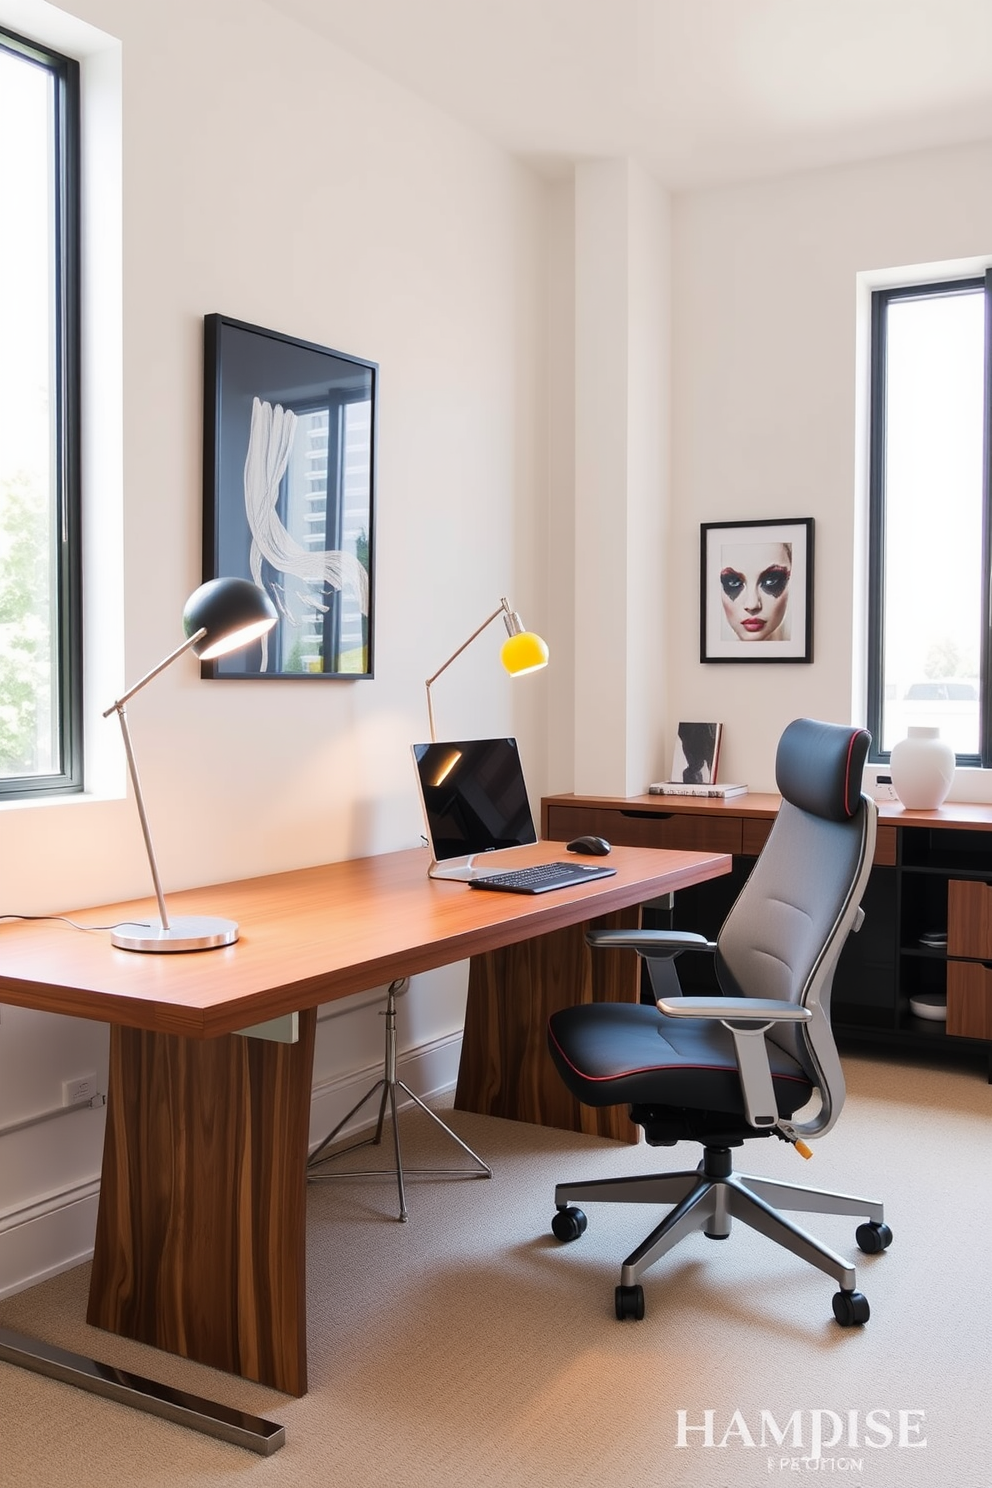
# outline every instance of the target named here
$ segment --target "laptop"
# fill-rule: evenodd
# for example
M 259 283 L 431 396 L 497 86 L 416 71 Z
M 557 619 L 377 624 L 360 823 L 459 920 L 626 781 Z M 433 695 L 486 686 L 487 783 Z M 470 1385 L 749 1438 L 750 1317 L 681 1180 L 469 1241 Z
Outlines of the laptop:
M 415 744 L 412 749 L 431 856 L 429 871 L 431 877 L 467 882 L 473 886 L 533 894 L 613 874 L 617 870 L 573 861 L 524 869 L 488 868 L 478 860 L 488 853 L 533 845 L 538 841 L 516 740 L 512 738 L 494 739 Z

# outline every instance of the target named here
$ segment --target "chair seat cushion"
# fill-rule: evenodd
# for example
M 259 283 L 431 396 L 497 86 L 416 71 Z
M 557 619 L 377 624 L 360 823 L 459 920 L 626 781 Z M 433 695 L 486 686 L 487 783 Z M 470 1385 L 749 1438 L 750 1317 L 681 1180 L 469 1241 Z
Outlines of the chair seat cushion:
M 593 1003 L 566 1008 L 551 1015 L 548 1027 L 549 1052 L 566 1086 L 581 1103 L 597 1107 L 615 1105 L 665 1106 L 740 1114 L 745 1110 L 731 1033 L 716 1021 L 665 1018 L 655 1007 L 643 1004 Z M 778 1115 L 790 1116 L 808 1102 L 814 1088 L 796 1059 L 767 1039 Z

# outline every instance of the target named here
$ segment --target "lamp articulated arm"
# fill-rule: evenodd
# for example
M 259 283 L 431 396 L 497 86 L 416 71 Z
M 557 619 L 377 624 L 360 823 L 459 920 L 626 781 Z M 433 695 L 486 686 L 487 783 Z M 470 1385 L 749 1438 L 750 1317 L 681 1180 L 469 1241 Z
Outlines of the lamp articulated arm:
M 117 711 L 121 729 L 130 777 L 133 789 L 157 902 L 162 928 L 167 933 L 170 929 L 166 906 L 141 788 L 127 720 L 125 703 L 123 699 L 116 703 L 110 712 Z
M 206 628 L 201 628 L 155 667 L 146 674 L 103 713 L 104 719 L 116 712 L 119 719 L 128 767 L 155 892 L 162 927 L 165 932 L 171 930 L 157 863 L 126 714 L 126 702 L 149 682 L 206 635 Z
M 120 712 L 124 704 L 147 684 L 193 646 L 207 634 L 206 627 L 201 627 L 163 660 L 147 673 L 108 708 L 103 713 L 102 717 L 107 718 L 115 711 Z
M 500 605 L 447 659 L 426 682 L 427 703 L 431 742 L 436 742 L 436 730 L 431 689 L 433 684 L 488 626 L 502 614 L 511 615 L 506 598 L 502 598 Z
M 518 614 L 511 609 L 507 599 L 503 596 L 499 607 L 490 614 L 426 681 L 427 703 L 431 742 L 436 742 L 436 731 L 431 688 L 433 684 L 491 623 L 502 616 L 507 630 L 507 639 L 502 646 L 501 657 L 505 669 L 512 675 L 518 675 L 547 665 L 549 653 L 546 643 L 534 633 L 526 630 Z
M 211 949 L 232 944 L 239 936 L 236 922 L 214 916 L 181 916 L 169 921 L 127 718 L 126 702 L 187 651 L 202 659 L 212 659 L 242 648 L 277 624 L 278 615 L 270 599 L 258 585 L 238 577 L 207 580 L 189 598 L 182 618 L 186 639 L 104 711 L 103 718 L 117 713 L 161 922 L 157 925 L 144 920 L 125 921 L 112 929 L 111 944 L 124 950 L 170 952 Z

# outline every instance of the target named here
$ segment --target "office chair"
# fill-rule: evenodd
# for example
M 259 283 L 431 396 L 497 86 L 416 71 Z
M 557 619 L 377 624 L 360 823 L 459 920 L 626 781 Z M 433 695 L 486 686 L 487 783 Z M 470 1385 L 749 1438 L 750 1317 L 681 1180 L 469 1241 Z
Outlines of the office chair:
M 404 1176 L 404 1172 L 421 1176 L 457 1176 L 492 1177 L 492 1170 L 413 1090 L 397 1077 L 397 996 L 408 989 L 410 979 L 402 976 L 389 984 L 385 1010 L 385 1044 L 383 1074 L 376 1082 L 322 1140 L 310 1155 L 307 1164 L 307 1181 L 314 1182 L 394 1175 L 397 1180 L 400 1222 L 408 1221 Z M 396 1096 L 397 1090 L 401 1091 L 433 1120 L 476 1164 L 474 1168 L 403 1169 Z M 381 1142 L 387 1105 L 391 1114 L 395 1167 L 331 1172 L 326 1170 L 326 1164 L 355 1150 Z M 333 1151 L 326 1151 L 352 1118 L 381 1089 L 381 1095 L 376 1126 L 373 1135 Z
M 768 839 L 715 941 L 675 931 L 589 931 L 591 946 L 632 948 L 646 963 L 656 1004 L 589 1003 L 557 1011 L 548 1022 L 549 1051 L 565 1085 L 580 1102 L 595 1107 L 624 1103 L 652 1146 L 671 1146 L 684 1139 L 701 1142 L 704 1156 L 696 1170 L 557 1185 L 552 1233 L 561 1241 L 578 1240 L 588 1222 L 578 1203 L 600 1201 L 673 1205 L 666 1217 L 623 1263 L 614 1301 L 619 1320 L 644 1317 L 644 1294 L 638 1278 L 694 1229 L 713 1239 L 726 1239 L 736 1218 L 833 1277 L 840 1287 L 833 1299 L 833 1314 L 841 1326 L 862 1325 L 870 1315 L 852 1264 L 788 1220 L 778 1209 L 868 1217 L 854 1237 L 863 1253 L 878 1253 L 892 1242 L 881 1203 L 733 1172 L 731 1150 L 749 1140 L 776 1135 L 810 1157 L 804 1139 L 822 1136 L 834 1126 L 844 1102 L 845 1084 L 830 1025 L 830 992 L 838 958 L 850 931 L 859 929 L 864 917 L 860 902 L 872 864 L 878 808 L 860 789 L 870 736 L 864 731 L 802 718 L 788 725 L 778 745 L 775 776 L 783 800 Z M 682 997 L 674 960 L 685 950 L 712 952 L 721 995 Z

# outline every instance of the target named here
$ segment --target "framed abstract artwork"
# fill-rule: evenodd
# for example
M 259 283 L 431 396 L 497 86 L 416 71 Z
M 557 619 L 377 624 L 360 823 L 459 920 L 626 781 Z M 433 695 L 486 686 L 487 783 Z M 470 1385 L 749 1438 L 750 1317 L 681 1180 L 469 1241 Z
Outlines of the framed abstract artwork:
M 701 524 L 700 657 L 701 662 L 812 662 L 814 521 L 810 518 Z
M 378 366 L 373 362 L 217 314 L 205 316 L 203 577 L 242 576 L 259 584 L 274 602 L 280 619 L 272 631 L 245 651 L 201 665 L 205 676 L 222 679 L 353 679 L 373 676 L 374 604 L 374 504 Z

